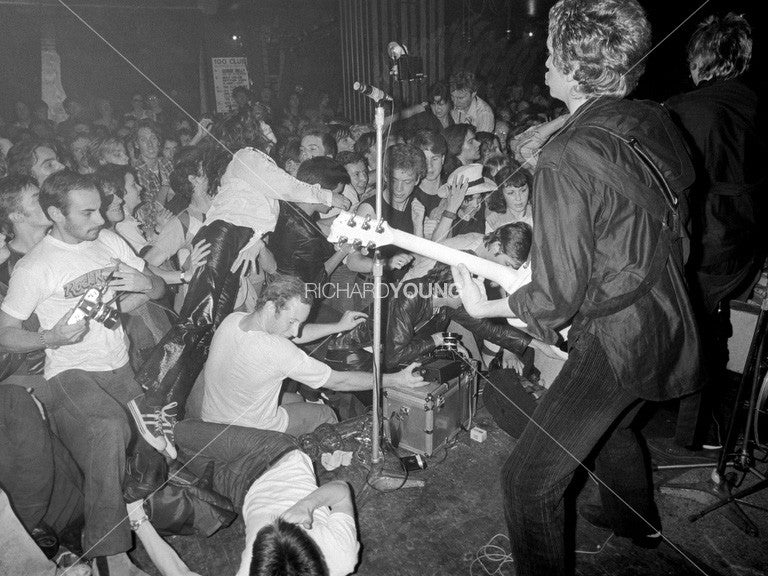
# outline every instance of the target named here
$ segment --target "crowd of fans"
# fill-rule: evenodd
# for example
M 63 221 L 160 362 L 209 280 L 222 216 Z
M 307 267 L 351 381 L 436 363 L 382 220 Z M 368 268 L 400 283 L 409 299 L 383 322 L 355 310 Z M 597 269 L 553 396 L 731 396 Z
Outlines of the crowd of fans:
M 369 343 L 371 291 L 365 289 L 374 265 L 371 255 L 335 247 L 325 239 L 340 209 L 375 217 L 376 144 L 372 126 L 345 121 L 322 93 L 314 107 L 303 107 L 304 90 L 297 86 L 281 110 L 265 89 L 258 96 L 242 87 L 233 90 L 233 111 L 197 122 L 163 108 L 157 94 L 133 94 L 128 112 L 118 114 L 107 99 L 97 99 L 92 116 L 75 98 L 64 101 L 67 118 L 55 125 L 44 102 L 32 108 L 18 101 L 13 122 L 0 122 L 0 218 L 3 237 L 1 273 L 5 311 L 15 313 L 19 278 L 36 285 L 47 281 L 19 263 L 46 237 L 103 242 L 121 262 L 104 282 L 130 292 L 136 280 L 119 276 L 121 269 L 141 270 L 152 286 L 166 285 L 166 295 L 151 287 L 141 303 L 108 303 L 122 318 L 130 367 L 109 365 L 130 382 L 118 394 L 102 381 L 98 385 L 131 412 L 137 432 L 154 448 L 172 459 L 177 457 L 207 433 L 229 436 L 251 427 L 242 440 L 250 446 L 269 444 L 269 431 L 300 437 L 322 424 L 364 413 L 370 403 L 370 356 L 360 351 Z M 384 152 L 384 217 L 392 227 L 518 269 L 525 267 L 531 240 L 530 166 L 520 152 L 518 134 L 561 113 L 533 88 L 527 101 L 520 87 L 513 87 L 494 113 L 477 94 L 479 85 L 472 73 L 461 72 L 430 87 L 428 102 L 388 114 Z M 531 338 L 511 327 L 476 320 L 462 312 L 457 298 L 412 298 L 394 297 L 386 345 L 387 385 L 414 385 L 413 364 L 440 345 L 450 321 L 458 322 L 480 340 L 483 362 L 499 361 L 522 370 L 522 358 Z M 316 488 L 309 459 L 296 453 L 281 467 L 273 467 L 252 486 L 253 498 L 230 486 L 216 487 L 245 511 L 250 553 L 259 527 L 269 523 L 254 497 L 284 511 L 309 499 L 352 514 L 348 491 L 342 486 Z M 39 351 L 4 355 L 3 382 L 28 387 L 51 415 L 50 426 L 60 438 L 46 448 L 59 459 L 67 450 L 79 467 L 95 448 L 81 452 L 68 444 L 88 445 L 60 411 L 51 370 L 43 374 L 44 355 Z M 91 478 L 115 474 L 101 469 L 56 490 L 36 514 L 21 514 L 22 525 L 40 542 L 115 494 L 88 494 Z M 448 268 L 394 246 L 382 248 L 388 283 L 450 284 Z M 44 349 L 103 346 L 90 319 L 68 327 L 36 309 L 19 327 L 39 330 Z M 358 551 L 353 523 L 329 522 L 330 538 L 318 528 L 311 534 L 322 546 L 326 564 L 350 570 Z M 100 539 L 100 525 L 126 512 L 112 501 L 99 524 L 92 521 L 83 533 L 83 553 L 107 560 L 106 568 L 119 571 L 129 566 L 122 542 Z M 72 234 L 75 189 L 93 189 L 100 207 L 85 235 Z M 203 345 L 191 345 L 172 386 L 166 376 L 168 346 L 190 341 L 190 323 L 207 331 Z M 164 551 L 153 559 L 169 573 L 185 573 L 184 563 L 164 547 L 153 528 L 136 526 L 139 536 Z M 108 434 L 109 423 L 90 431 L 115 444 L 100 457 L 120 465 L 127 436 Z M 297 345 L 323 337 L 339 340 L 311 365 Z M 306 479 L 307 488 L 292 494 L 278 478 Z M 45 509 L 57 508 L 57 494 L 67 500 L 66 513 L 51 519 Z M 71 357 L 55 370 L 70 374 L 69 368 L 94 368 Z M 286 326 L 265 327 L 272 315 L 296 315 Z M 210 458 L 228 464 L 235 456 L 221 445 Z M 85 395 L 79 399 L 111 414 L 113 407 Z M 140 526 L 144 508 L 129 502 L 128 511 Z M 256 339 L 242 340 L 244 322 L 258 328 Z M 72 288 L 94 272 L 65 283 L 65 293 L 83 295 Z M 23 501 L 11 480 L 3 479 L 13 499 Z M 333 397 L 322 403 L 313 389 L 321 386 Z M 200 303 L 211 301 L 215 312 L 200 315 Z M 25 408 L 28 394 L 7 399 Z M 279 541 L 291 525 L 274 528 Z M 50 218 L 57 206 L 66 223 Z M 135 400 L 137 380 L 147 393 Z M 47 435 L 45 420 L 31 427 Z M 295 384 L 285 390 L 280 386 L 288 375 Z M 274 368 L 265 367 L 265 357 L 278 359 Z M 141 458 L 142 450 L 133 448 L 128 457 Z M 345 332 L 346 343 L 331 335 Z M 265 448 L 259 458 L 275 455 Z M 60 477 L 47 470 L 53 484 Z

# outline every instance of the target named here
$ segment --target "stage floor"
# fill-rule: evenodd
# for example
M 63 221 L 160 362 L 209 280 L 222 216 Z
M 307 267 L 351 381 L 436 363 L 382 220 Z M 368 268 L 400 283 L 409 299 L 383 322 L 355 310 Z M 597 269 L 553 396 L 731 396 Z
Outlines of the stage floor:
M 358 493 L 359 526 L 362 545 L 361 561 L 357 573 L 365 576 L 514 575 L 514 564 L 497 555 L 509 552 L 500 498 L 499 471 L 514 445 L 515 440 L 498 428 L 487 412 L 481 407 L 474 423 L 488 431 L 487 441 L 478 444 L 462 431 L 453 447 L 437 452 L 428 462 L 428 468 L 411 476 L 424 480 L 424 487 L 402 489 L 387 493 L 361 489 L 364 478 L 353 474 L 348 478 Z M 574 535 L 578 546 L 589 552 L 576 555 L 576 573 L 584 576 L 601 575 L 719 574 L 760 575 L 768 572 L 768 490 L 747 498 L 747 502 L 764 509 L 744 508 L 760 530 L 760 537 L 747 536 L 727 520 L 722 508 L 691 524 L 687 517 L 703 507 L 701 494 L 689 491 L 669 490 L 669 484 L 659 485 L 663 479 L 676 483 L 698 483 L 707 490 L 712 467 L 654 475 L 657 482 L 657 500 L 662 516 L 664 535 L 672 544 L 665 542 L 656 550 L 639 549 L 626 539 L 613 537 L 600 547 L 611 534 L 578 521 Z M 234 575 L 238 567 L 243 543 L 243 525 L 238 519 L 232 526 L 207 539 L 192 537 L 172 537 L 170 542 L 192 569 L 204 576 Z M 660 408 L 645 427 L 645 436 L 656 440 L 673 435 L 674 407 Z M 137 562 L 153 576 L 158 574 L 149 564 L 140 546 L 134 553 Z M 482 549 L 490 543 L 501 548 L 487 549 L 488 555 L 481 563 Z M 668 460 L 653 450 L 655 461 Z

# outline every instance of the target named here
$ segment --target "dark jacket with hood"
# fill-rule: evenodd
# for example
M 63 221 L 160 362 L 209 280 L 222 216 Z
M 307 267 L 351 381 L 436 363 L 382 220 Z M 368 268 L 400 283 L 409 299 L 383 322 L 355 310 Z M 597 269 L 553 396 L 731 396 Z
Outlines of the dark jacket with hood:
M 559 329 L 571 324 L 568 340 L 570 349 L 601 345 L 620 386 L 641 398 L 658 401 L 691 393 L 697 389 L 700 358 L 699 341 L 683 276 L 683 249 L 675 211 L 684 219 L 687 191 L 694 181 L 694 171 L 683 141 L 667 112 L 657 103 L 602 97 L 583 104 L 543 148 L 539 158 L 533 184 L 534 226 L 531 255 L 532 281 L 509 297 L 511 311 L 528 324 L 528 332 L 546 342 L 557 343 Z M 670 210 L 651 170 L 621 138 L 635 138 L 679 200 L 680 211 Z M 659 250 L 669 250 L 654 275 L 653 268 Z M 649 288 L 643 283 L 652 276 Z

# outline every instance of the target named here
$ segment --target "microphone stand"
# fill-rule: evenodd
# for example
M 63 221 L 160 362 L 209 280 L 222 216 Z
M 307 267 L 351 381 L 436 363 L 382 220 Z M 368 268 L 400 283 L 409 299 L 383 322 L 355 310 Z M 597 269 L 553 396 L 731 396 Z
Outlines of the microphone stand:
M 384 463 L 380 447 L 381 428 L 380 417 L 380 398 L 383 388 L 382 384 L 383 376 L 381 358 L 382 344 L 381 340 L 382 330 L 382 305 L 383 261 L 378 247 L 374 251 L 373 264 L 374 292 L 373 297 L 373 383 L 372 400 L 372 436 L 371 470 L 368 483 L 375 488 L 382 491 L 391 491 L 407 487 L 424 487 L 423 480 L 410 478 L 406 475 L 393 475 L 384 471 Z M 376 139 L 376 227 L 383 221 L 383 154 L 384 108 L 380 99 L 376 104 L 374 120 Z

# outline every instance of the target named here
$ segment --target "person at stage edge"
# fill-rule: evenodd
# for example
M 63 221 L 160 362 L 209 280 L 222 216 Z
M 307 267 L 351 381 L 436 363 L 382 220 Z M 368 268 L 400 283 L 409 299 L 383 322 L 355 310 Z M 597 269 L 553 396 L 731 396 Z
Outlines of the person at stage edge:
M 768 154 L 768 148 L 757 95 L 744 81 L 743 76 L 749 68 L 752 51 L 752 38 L 750 24 L 741 16 L 730 13 L 723 17 L 710 16 L 699 25 L 689 41 L 687 54 L 690 76 L 697 89 L 669 99 L 665 105 L 682 128 L 691 147 L 697 178 L 691 193 L 691 257 L 687 265 L 689 287 L 701 331 L 705 362 L 703 391 L 681 400 L 676 433 L 676 444 L 692 448 L 719 447 L 730 406 L 725 402 L 722 387 L 726 381 L 727 343 L 731 330 L 728 314 L 728 301 L 746 296 L 756 282 L 765 254 L 765 243 L 761 234 L 765 218 L 762 194 L 766 180 L 763 163 Z
M 564 525 L 565 493 L 577 469 L 599 444 L 594 471 L 600 485 L 600 522 L 639 545 L 653 547 L 663 539 L 647 463 L 632 424 L 643 403 L 678 397 L 696 390 L 700 366 L 699 340 L 683 277 L 682 231 L 688 190 L 695 176 L 683 142 L 666 111 L 656 103 L 624 99 L 637 84 L 652 37 L 647 17 L 636 0 L 561 0 L 550 11 L 546 81 L 552 96 L 567 104 L 571 117 L 542 149 L 534 178 L 534 218 L 531 282 L 505 299 L 488 301 L 463 265 L 453 270 L 466 311 L 477 317 L 518 317 L 534 337 L 555 344 L 558 330 L 569 323 L 568 358 L 503 467 L 501 480 L 506 521 L 518 576 L 574 574 L 574 550 L 566 545 Z

